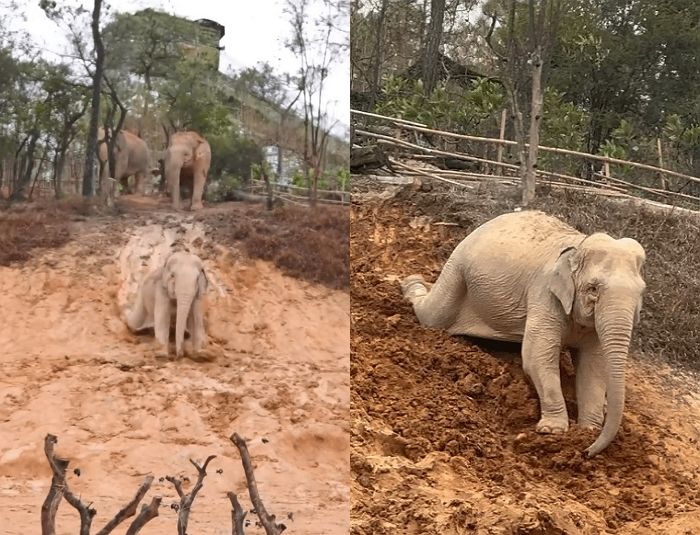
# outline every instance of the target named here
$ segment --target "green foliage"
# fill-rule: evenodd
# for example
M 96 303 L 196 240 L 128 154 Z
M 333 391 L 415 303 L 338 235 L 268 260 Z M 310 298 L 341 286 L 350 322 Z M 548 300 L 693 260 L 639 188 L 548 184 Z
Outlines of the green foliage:
M 212 161 L 210 175 L 214 177 L 225 176 L 243 177 L 246 181 L 251 173 L 251 168 L 263 159 L 262 149 L 252 139 L 239 135 L 232 129 L 225 132 L 209 136 L 208 140 L 212 150 Z
M 500 84 L 484 79 L 477 80 L 468 90 L 452 87 L 445 83 L 440 83 L 430 95 L 424 95 L 422 82 L 409 80 L 399 76 L 389 76 L 383 86 L 384 94 L 376 109 L 378 113 L 424 123 L 434 127 L 460 132 L 474 132 L 484 128 L 493 128 L 497 116 L 504 104 L 505 95 Z
M 306 177 L 301 169 L 296 169 L 292 177 L 292 185 L 299 187 L 305 187 L 303 188 L 309 187 L 310 179 Z
M 209 202 L 223 202 L 236 199 L 236 192 L 240 190 L 241 186 L 241 180 L 235 175 L 226 174 L 220 177 L 216 183 L 207 187 L 204 197 Z

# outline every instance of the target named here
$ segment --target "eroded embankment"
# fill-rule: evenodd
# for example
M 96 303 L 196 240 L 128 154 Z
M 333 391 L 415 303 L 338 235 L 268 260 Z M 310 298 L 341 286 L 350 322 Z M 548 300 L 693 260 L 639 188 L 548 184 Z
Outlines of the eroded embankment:
M 99 511 L 93 523 L 98 529 L 131 497 L 146 474 L 157 476 L 150 494 L 164 496 L 160 516 L 149 523 L 149 533 L 166 534 L 175 530 L 176 512 L 169 506 L 178 500 L 165 475 L 185 475 L 195 481 L 189 457 L 202 461 L 208 454 L 217 454 L 194 506 L 189 527 L 192 532 L 215 533 L 230 532 L 230 505 L 225 493 L 232 489 L 247 503 L 243 473 L 236 449 L 227 439 L 234 430 L 248 439 L 259 487 L 267 508 L 300 533 L 341 534 L 348 533 L 348 363 L 349 295 L 285 276 L 270 263 L 248 258 L 238 246 L 210 241 L 211 227 L 184 214 L 129 214 L 119 217 L 95 217 L 70 224 L 73 240 L 61 248 L 42 252 L 25 263 L 0 268 L 0 291 L 4 316 L 0 336 L 2 376 L 0 380 L 0 503 L 5 534 L 24 535 L 39 524 L 40 508 L 51 479 L 43 451 L 43 438 L 49 432 L 59 436 L 58 453 L 71 459 L 71 468 L 80 467 L 80 477 L 69 471 L 71 487 Z M 129 334 L 120 316 L 135 292 L 140 275 L 161 261 L 173 242 L 202 256 L 213 281 L 207 296 L 207 324 L 210 340 L 205 361 L 154 359 L 152 336 Z M 78 522 L 76 512 L 65 502 L 59 510 L 59 534 L 75 534 Z M 236 206 L 219 221 L 219 225 L 236 226 Z M 251 525 L 251 533 L 262 532 Z

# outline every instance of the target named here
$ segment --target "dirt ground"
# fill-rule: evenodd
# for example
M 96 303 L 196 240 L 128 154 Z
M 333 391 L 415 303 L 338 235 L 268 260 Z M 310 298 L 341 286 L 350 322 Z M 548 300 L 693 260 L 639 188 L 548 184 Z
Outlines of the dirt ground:
M 444 332 L 420 327 L 409 305 L 402 300 L 399 279 L 418 272 L 434 281 L 448 255 L 480 217 L 477 208 L 483 197 L 449 202 L 449 195 L 429 194 L 396 187 L 376 188 L 354 177 L 353 208 L 351 214 L 351 408 L 352 534 L 500 534 L 697 533 L 700 522 L 700 397 L 694 377 L 653 358 L 632 354 L 628 368 L 627 401 L 622 430 L 607 451 L 589 461 L 582 454 L 596 434 L 574 428 L 563 436 L 545 436 L 534 433 L 538 412 L 537 396 L 520 369 L 519 346 L 449 336 Z M 569 413 L 575 416 L 573 369 L 563 354 L 563 380 Z
M 175 213 L 153 200 L 125 200 L 121 216 L 66 216 L 65 230 L 71 238 L 52 249 L 35 249 L 28 260 L 0 267 L 0 289 L 3 317 L 0 331 L 0 506 L 3 535 L 39 533 L 40 510 L 52 477 L 42 448 L 46 433 L 58 435 L 57 455 L 70 458 L 69 481 L 73 492 L 98 509 L 93 525 L 96 532 L 131 498 L 146 475 L 153 474 L 156 479 L 144 503 L 156 495 L 164 496 L 159 516 L 143 531 L 154 535 L 174 533 L 177 512 L 170 506 L 178 500 L 165 475 L 188 476 L 185 491 L 194 483 L 196 474 L 189 461 L 216 454 L 190 516 L 189 533 L 231 534 L 231 514 L 226 492 L 234 490 L 247 508 L 251 509 L 237 448 L 228 439 L 234 430 L 248 440 L 260 492 L 266 507 L 288 526 L 287 533 L 346 535 L 349 529 L 349 296 L 342 283 L 319 285 L 286 275 L 272 263 L 246 254 L 247 241 L 235 239 L 236 229 L 244 224 L 254 229 L 263 208 L 235 203 L 208 208 L 199 214 Z M 156 359 L 152 336 L 129 334 L 122 317 L 133 300 L 140 277 L 160 261 L 172 242 L 189 248 L 204 258 L 210 277 L 206 319 L 210 342 L 203 357 L 176 361 Z M 77 512 L 64 500 L 58 512 L 58 535 L 74 535 L 79 522 Z M 246 532 L 264 533 L 253 523 Z

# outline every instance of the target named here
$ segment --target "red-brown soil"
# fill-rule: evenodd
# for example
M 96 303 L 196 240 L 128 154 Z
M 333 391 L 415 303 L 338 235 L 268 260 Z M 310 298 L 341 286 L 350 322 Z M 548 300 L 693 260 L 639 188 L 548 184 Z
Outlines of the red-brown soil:
M 444 216 L 453 206 L 435 204 L 432 209 L 421 204 L 421 193 L 406 194 L 406 189 L 393 199 L 389 193 L 356 197 L 351 216 L 351 236 L 352 534 L 404 534 L 512 533 L 523 534 L 695 533 L 700 525 L 700 401 L 694 379 L 649 358 L 632 355 L 629 364 L 625 418 L 619 436 L 604 453 L 589 461 L 582 454 L 596 434 L 574 428 L 563 436 L 543 436 L 533 432 L 539 412 L 536 394 L 521 372 L 518 346 L 452 337 L 441 331 L 420 327 L 409 305 L 402 300 L 398 281 L 407 274 L 420 273 L 433 281 L 450 252 L 478 216 L 469 217 L 469 200 L 459 206 L 467 223 Z M 573 370 L 566 355 L 562 355 L 563 380 L 570 414 L 575 417 Z

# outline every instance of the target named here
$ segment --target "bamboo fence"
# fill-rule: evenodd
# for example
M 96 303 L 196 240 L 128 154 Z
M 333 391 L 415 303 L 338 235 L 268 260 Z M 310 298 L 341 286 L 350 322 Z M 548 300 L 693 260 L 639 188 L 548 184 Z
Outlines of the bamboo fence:
M 455 133 L 430 128 L 424 124 L 357 110 L 351 110 L 352 115 L 371 119 L 390 124 L 395 128 L 395 136 L 371 131 L 371 127 L 355 127 L 354 131 L 357 136 L 372 140 L 379 145 L 391 148 L 390 163 L 401 169 L 402 174 L 424 176 L 458 186 L 469 187 L 469 182 L 496 181 L 514 185 L 519 183 L 519 166 L 503 161 L 503 148 L 518 145 L 515 141 L 504 139 L 505 129 L 505 114 L 501 115 L 500 138 L 492 138 Z M 602 165 L 602 172 L 594 171 L 587 178 L 553 170 L 537 169 L 538 183 L 556 188 L 586 191 L 608 196 L 628 197 L 646 200 L 653 200 L 655 205 L 680 206 L 700 212 L 700 197 L 681 191 L 690 184 L 700 184 L 700 178 L 662 167 L 661 144 L 658 140 L 660 166 L 656 166 L 572 150 L 554 147 L 540 146 L 539 150 L 544 154 L 555 154 L 578 159 L 578 167 L 584 169 L 582 163 L 596 162 Z M 432 136 L 444 140 L 460 140 L 495 146 L 497 155 L 495 160 L 460 151 L 425 146 L 419 143 L 418 133 Z M 485 171 L 481 173 L 439 169 L 435 167 L 421 168 L 407 164 L 406 159 L 428 162 L 446 158 L 460 160 L 473 163 Z M 659 186 L 637 183 L 612 174 L 610 166 L 626 166 L 627 173 L 631 169 L 655 174 L 646 181 L 655 181 Z M 413 133 L 415 143 L 405 140 L 406 132 Z M 685 185 L 677 186 L 683 180 Z M 676 188 L 670 188 L 675 182 Z

